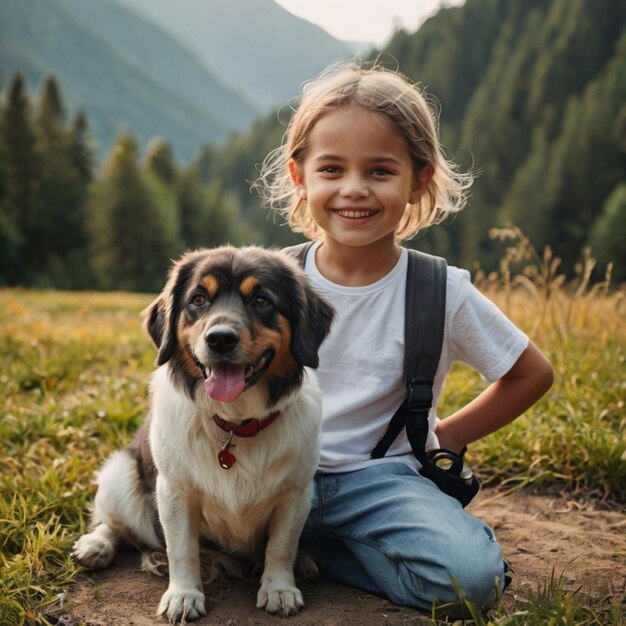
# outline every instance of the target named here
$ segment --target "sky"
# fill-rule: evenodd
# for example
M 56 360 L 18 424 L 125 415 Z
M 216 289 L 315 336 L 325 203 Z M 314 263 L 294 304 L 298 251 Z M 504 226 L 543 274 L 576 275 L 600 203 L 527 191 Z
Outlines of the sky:
M 336 38 L 349 41 L 370 42 L 381 47 L 400 26 L 411 32 L 415 31 L 424 20 L 434 14 L 442 6 L 450 6 L 462 4 L 465 0 L 380 0 L 376 2 L 365 0 L 274 0 L 279 4 L 292 13 L 321 27 Z

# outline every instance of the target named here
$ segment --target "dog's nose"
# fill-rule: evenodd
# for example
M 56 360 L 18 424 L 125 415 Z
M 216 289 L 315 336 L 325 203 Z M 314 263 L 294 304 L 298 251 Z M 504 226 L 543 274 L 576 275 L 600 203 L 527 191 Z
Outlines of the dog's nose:
M 233 349 L 239 343 L 239 332 L 230 326 L 218 325 L 211 328 L 207 333 L 205 338 L 209 348 L 221 354 L 224 354 Z

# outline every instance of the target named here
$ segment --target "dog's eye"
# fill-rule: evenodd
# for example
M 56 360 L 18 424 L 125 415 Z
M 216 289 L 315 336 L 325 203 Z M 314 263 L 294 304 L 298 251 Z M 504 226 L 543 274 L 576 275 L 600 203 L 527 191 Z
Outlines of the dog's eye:
M 257 295 L 252 301 L 253 306 L 257 308 L 264 308 L 270 306 L 271 304 L 270 300 L 266 297 L 261 295 Z
M 201 294 L 195 294 L 191 299 L 191 304 L 194 306 L 199 307 L 204 306 L 207 302 L 207 298 L 205 295 Z

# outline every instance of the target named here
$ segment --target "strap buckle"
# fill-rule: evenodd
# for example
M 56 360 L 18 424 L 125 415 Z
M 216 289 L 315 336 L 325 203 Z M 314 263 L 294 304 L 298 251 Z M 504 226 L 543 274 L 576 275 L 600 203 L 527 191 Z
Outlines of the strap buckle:
M 433 379 L 417 378 L 412 378 L 407 384 L 407 404 L 410 411 L 419 411 L 428 410 L 431 408 L 433 400 L 433 393 L 432 389 L 433 383 Z

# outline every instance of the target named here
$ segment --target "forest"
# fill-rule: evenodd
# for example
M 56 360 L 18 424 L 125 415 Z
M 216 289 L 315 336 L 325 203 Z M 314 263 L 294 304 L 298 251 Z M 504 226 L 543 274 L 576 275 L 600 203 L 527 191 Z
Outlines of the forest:
M 440 110 L 440 133 L 449 157 L 477 175 L 469 205 L 455 220 L 421 234 L 406 244 L 448 257 L 449 262 L 488 272 L 496 268 L 503 250 L 489 237 L 492 228 L 515 223 L 540 251 L 547 245 L 562 261 L 561 270 L 570 275 L 588 247 L 602 271 L 611 262 L 615 281 L 626 280 L 626 115 L 626 5 L 618 0 L 469 0 L 462 6 L 441 10 L 415 33 L 398 32 L 384 49 L 370 55 L 419 83 Z M 0 285 L 153 292 L 161 287 L 168 264 L 186 248 L 227 243 L 281 246 L 298 240 L 263 207 L 249 188 L 266 153 L 279 144 L 291 109 L 286 105 L 257 120 L 248 132 L 232 133 L 224 143 L 199 145 L 196 157 L 181 164 L 170 142 L 157 138 L 141 147 L 131 129 L 120 133 L 102 161 L 97 162 L 90 134 L 88 111 L 67 112 L 62 86 L 52 74 L 36 90 L 18 73 L 3 79 L 0 101 Z

